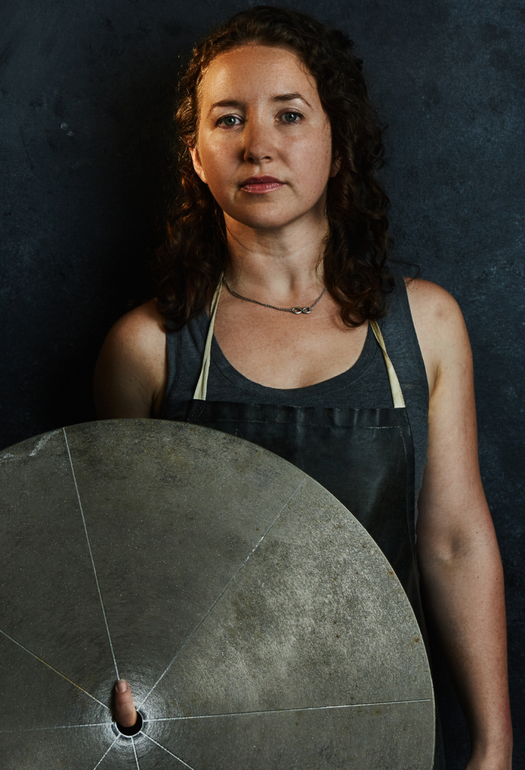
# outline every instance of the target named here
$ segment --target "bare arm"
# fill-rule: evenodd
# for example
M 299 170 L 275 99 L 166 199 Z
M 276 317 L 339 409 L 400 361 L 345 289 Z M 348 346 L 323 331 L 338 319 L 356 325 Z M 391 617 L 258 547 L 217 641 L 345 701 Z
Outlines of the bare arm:
M 165 333 L 162 323 L 162 318 L 152 301 L 139 307 L 122 317 L 111 329 L 105 341 L 99 356 L 95 372 L 94 393 L 98 419 L 130 417 L 153 417 L 159 415 L 166 386 L 167 372 L 165 346 Z
M 461 312 L 452 297 L 435 285 L 417 280 L 409 289 L 410 304 L 427 371 L 430 386 L 429 439 L 428 460 L 419 501 L 418 542 L 418 560 L 430 611 L 438 628 L 470 729 L 472 749 L 468 770 L 509 770 L 511 766 L 512 738 L 507 682 L 505 607 L 501 561 L 492 522 L 481 484 L 479 470 L 471 351 Z

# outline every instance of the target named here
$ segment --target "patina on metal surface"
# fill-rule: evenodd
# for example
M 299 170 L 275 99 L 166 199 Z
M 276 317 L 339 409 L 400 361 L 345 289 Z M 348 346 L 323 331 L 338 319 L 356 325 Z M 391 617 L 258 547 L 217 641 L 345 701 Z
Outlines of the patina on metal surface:
M 0 645 L 1 685 L 0 754 L 4 770 L 157 768 L 203 770 L 388 770 L 431 770 L 434 744 L 434 706 L 431 679 L 423 642 L 409 603 L 388 562 L 360 524 L 332 495 L 294 466 L 249 442 L 197 426 L 149 420 L 121 420 L 78 425 L 28 440 L 0 454 L 0 535 L 2 544 Z M 132 738 L 118 733 L 111 717 L 111 690 L 118 677 L 128 679 L 143 718 L 142 730 Z

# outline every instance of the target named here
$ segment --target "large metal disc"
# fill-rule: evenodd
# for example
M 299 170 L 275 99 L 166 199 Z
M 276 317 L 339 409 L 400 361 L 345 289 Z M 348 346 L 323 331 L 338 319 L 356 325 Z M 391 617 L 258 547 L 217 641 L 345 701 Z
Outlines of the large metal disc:
M 0 454 L 1 541 L 2 545 L 0 645 L 1 676 L 0 753 L 4 770 L 155 768 L 205 770 L 431 769 L 434 743 L 434 707 L 431 680 L 423 642 L 408 599 L 386 559 L 356 519 L 326 490 L 288 462 L 248 442 L 205 428 L 151 420 L 120 420 L 79 425 L 23 442 Z M 143 716 L 143 730 L 132 738 L 119 734 L 111 720 L 110 695 L 117 676 L 128 679 Z

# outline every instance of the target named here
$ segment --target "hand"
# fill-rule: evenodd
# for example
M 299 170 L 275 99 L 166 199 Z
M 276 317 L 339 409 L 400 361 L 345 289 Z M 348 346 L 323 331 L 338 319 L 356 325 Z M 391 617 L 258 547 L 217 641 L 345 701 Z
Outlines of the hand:
M 136 724 L 138 715 L 134 705 L 131 689 L 128 683 L 124 680 L 120 680 L 115 684 L 114 697 L 114 717 L 116 722 L 120 725 L 126 728 L 131 728 Z

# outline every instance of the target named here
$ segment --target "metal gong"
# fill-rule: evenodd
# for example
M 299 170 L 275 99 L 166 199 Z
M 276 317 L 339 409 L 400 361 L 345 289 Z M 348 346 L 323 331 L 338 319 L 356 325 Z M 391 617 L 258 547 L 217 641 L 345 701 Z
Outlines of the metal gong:
M 355 518 L 324 488 L 286 461 L 246 441 L 205 428 L 152 420 L 120 420 L 78 425 L 28 440 L 0 453 L 1 558 L 0 683 L 0 753 L 3 770 L 117 770 L 121 768 L 215 770 L 431 769 L 434 743 L 434 704 L 429 668 L 421 635 L 408 601 L 387 560 Z M 111 692 L 117 677 L 130 681 L 143 728 L 132 737 L 120 734 L 111 717 Z

